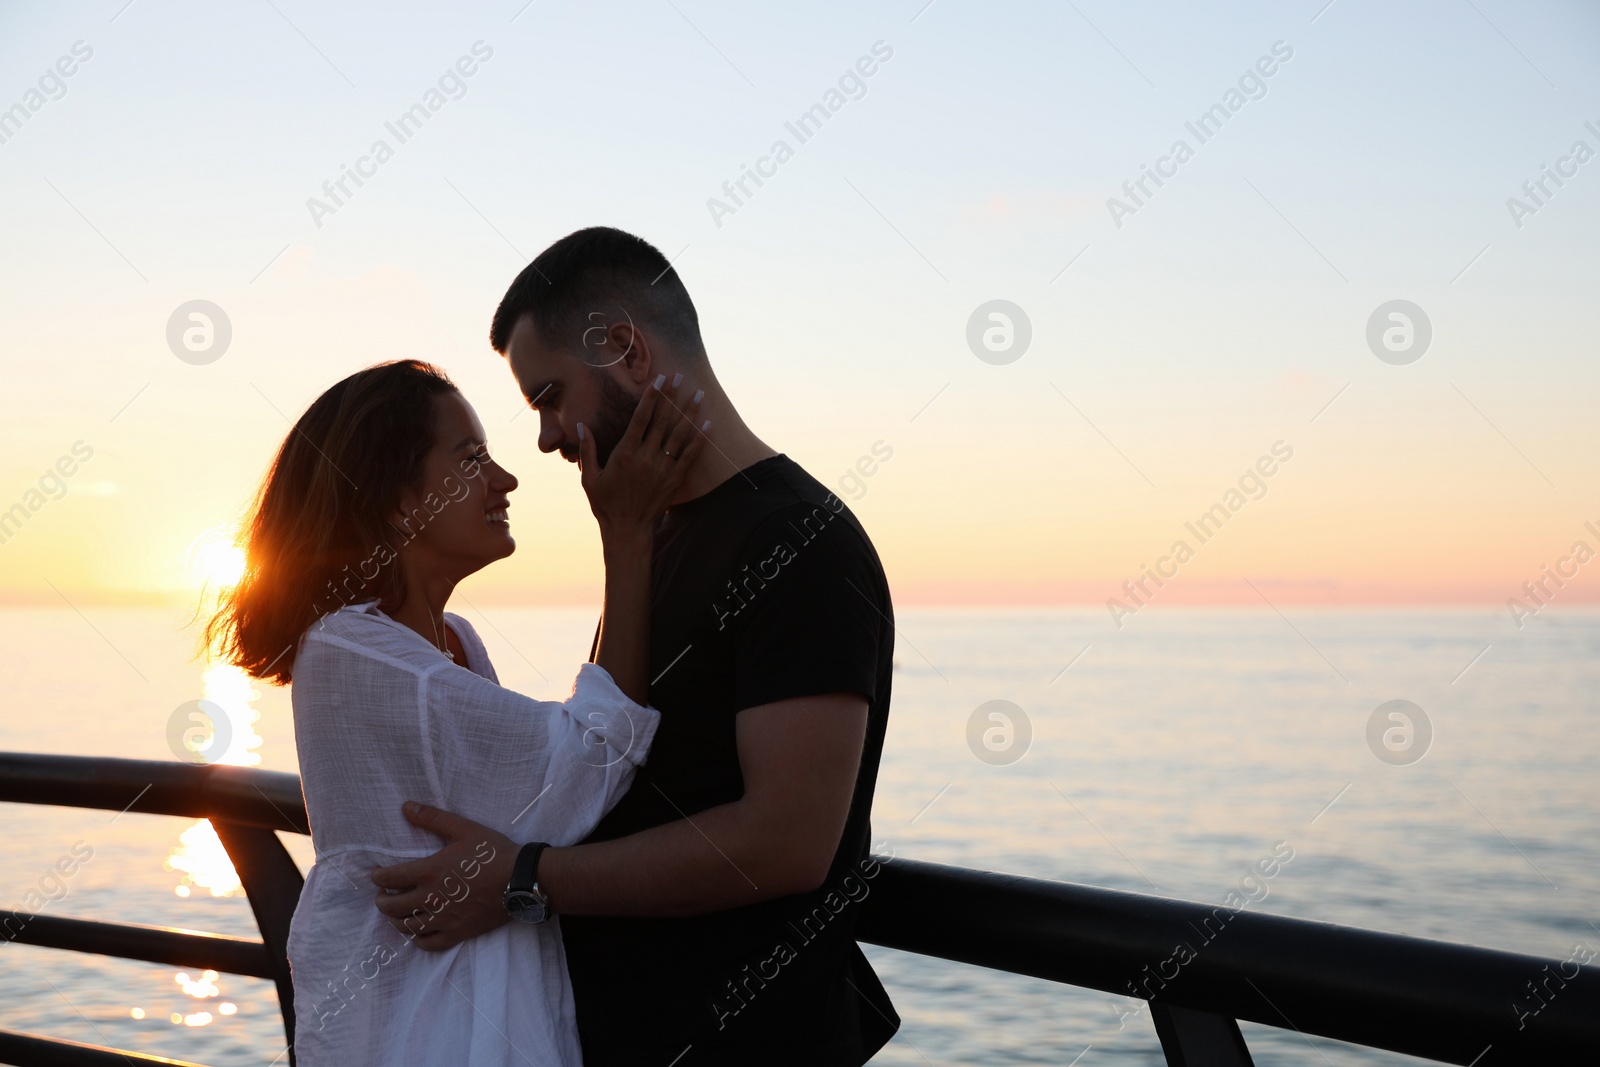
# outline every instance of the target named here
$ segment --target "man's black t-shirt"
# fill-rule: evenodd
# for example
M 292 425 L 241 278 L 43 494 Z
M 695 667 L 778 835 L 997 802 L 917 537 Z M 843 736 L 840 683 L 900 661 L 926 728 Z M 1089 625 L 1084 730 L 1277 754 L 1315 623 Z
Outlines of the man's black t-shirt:
M 860 1065 L 896 1032 L 900 1019 L 853 937 L 859 902 L 869 895 L 880 866 L 869 856 L 869 817 L 890 702 L 893 640 L 892 607 L 882 567 L 864 529 L 840 500 L 783 454 L 753 464 L 701 497 L 669 509 L 654 543 L 650 701 L 663 715 L 650 754 L 627 793 L 587 840 L 613 839 L 740 799 L 744 790 L 736 746 L 735 717 L 742 710 L 785 699 L 844 692 L 869 699 L 867 735 L 849 814 L 829 875 L 817 891 L 690 918 L 562 917 L 561 924 L 587 1067 L 701 1067 L 714 1064 Z

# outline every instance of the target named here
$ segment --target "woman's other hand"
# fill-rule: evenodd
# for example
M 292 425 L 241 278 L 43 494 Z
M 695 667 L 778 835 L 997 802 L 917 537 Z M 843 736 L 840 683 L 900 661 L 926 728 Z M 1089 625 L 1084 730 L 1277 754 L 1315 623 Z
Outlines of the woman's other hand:
M 677 401 L 675 388 L 666 384 L 662 375 L 642 396 L 625 432 L 602 467 L 598 461 L 595 438 L 581 422 L 578 426 L 581 482 L 605 540 L 642 538 L 647 547 L 655 526 L 703 446 L 707 425 L 697 421 L 703 392 L 682 405 Z

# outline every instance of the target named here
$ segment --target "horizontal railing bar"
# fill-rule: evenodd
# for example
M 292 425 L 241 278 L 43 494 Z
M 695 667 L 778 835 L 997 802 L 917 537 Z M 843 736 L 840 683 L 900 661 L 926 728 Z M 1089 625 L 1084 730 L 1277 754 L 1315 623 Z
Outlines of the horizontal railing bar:
M 1600 1047 L 1600 967 L 1552 959 L 1109 889 L 898 859 L 881 861 L 856 932 L 859 941 L 1172 1005 L 1451 1063 L 1493 1065 L 1578 1060 Z M 308 830 L 297 776 L 255 769 L 105 758 L 0 753 L 0 800 L 223 819 L 237 824 L 304 833 Z
M 1576 1062 L 1600 1049 L 1600 968 L 1521 954 L 1077 884 L 1036 879 L 893 858 L 875 876 L 855 934 L 863 942 L 1170 1004 L 1452 1063 Z M 1547 990 L 1536 1001 L 1527 990 L 1530 982 Z
M 0 1063 L 17 1067 L 159 1067 L 205 1067 L 190 1061 L 179 1060 L 69 1041 L 0 1030 Z
M 0 752 L 0 801 L 100 809 L 201 818 L 221 818 L 241 824 L 303 834 L 309 832 L 298 775 L 250 768 L 165 761 Z
M 121 924 L 0 910 L 0 940 L 62 950 L 86 952 L 153 963 L 269 979 L 276 978 L 276 969 L 262 941 L 223 935 L 134 924 Z

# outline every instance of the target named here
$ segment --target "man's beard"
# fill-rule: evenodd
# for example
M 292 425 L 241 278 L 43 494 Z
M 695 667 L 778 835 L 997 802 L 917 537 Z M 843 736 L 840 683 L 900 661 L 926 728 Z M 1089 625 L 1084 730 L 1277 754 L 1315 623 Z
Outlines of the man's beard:
M 599 381 L 599 404 L 592 423 L 585 428 L 594 435 L 598 461 L 602 467 L 606 465 L 612 452 L 625 434 L 640 399 L 631 395 L 610 376 L 600 371 L 595 371 Z

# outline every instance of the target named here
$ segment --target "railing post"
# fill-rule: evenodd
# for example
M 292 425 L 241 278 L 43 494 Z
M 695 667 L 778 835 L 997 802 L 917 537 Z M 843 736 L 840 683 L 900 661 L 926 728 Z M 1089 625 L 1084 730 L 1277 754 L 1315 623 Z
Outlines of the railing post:
M 214 829 L 225 848 L 245 890 L 256 919 L 266 951 L 272 961 L 288 1047 L 288 1065 L 294 1067 L 295 1022 L 292 985 L 287 958 L 287 944 L 290 922 L 303 886 L 303 876 L 273 830 L 213 820 Z
M 1169 1067 L 1253 1067 L 1253 1062 L 1235 1019 L 1166 1003 L 1151 1001 L 1148 1006 Z

